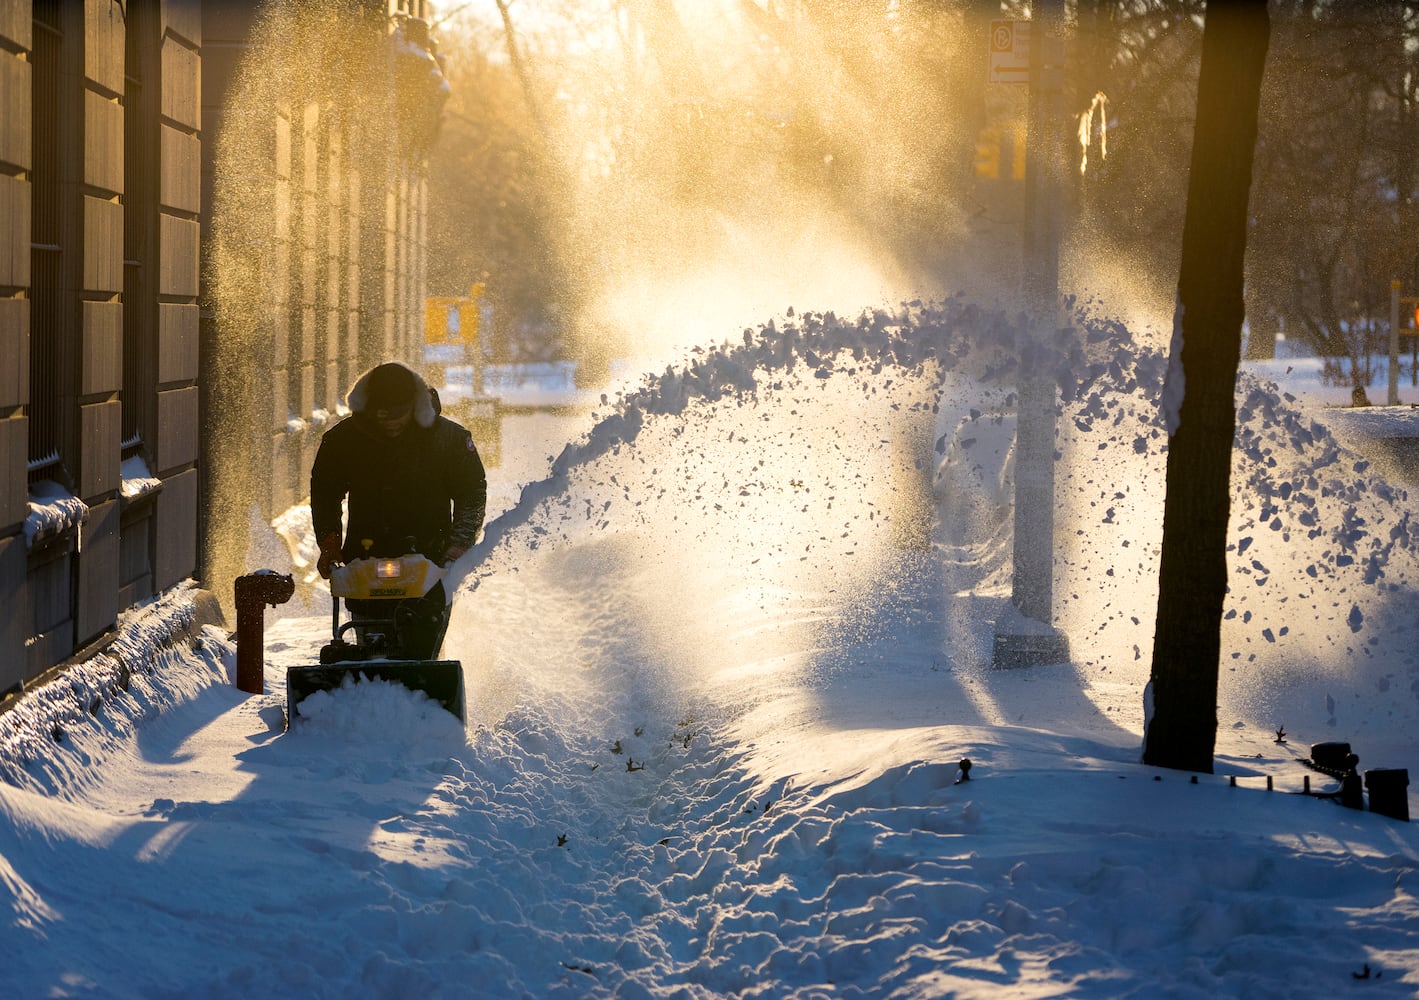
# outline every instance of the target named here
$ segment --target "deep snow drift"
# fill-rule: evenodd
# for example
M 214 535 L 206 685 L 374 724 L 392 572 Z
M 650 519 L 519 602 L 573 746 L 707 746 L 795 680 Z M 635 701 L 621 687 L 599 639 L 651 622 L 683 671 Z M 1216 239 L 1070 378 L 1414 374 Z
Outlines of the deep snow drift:
M 1033 352 L 1061 378 L 1057 602 L 1077 663 L 1015 672 L 989 670 L 992 623 L 1008 612 L 1010 387 L 1023 336 L 1007 319 L 956 302 L 851 320 L 796 316 L 694 357 L 605 404 L 584 437 L 561 453 L 461 563 L 448 645 L 467 668 L 470 730 L 403 690 L 373 685 L 310 702 L 310 721 L 283 731 L 281 669 L 314 659 L 329 618 L 285 618 L 267 631 L 267 695 L 243 696 L 228 684 L 235 654 L 223 631 L 207 627 L 197 648 L 151 637 L 152 672 L 102 658 L 0 720 L 0 872 L 12 910 L 1 939 L 15 995 L 188 996 L 1256 996 L 1412 995 L 1419 986 L 1419 841 L 1413 825 L 1298 795 L 1310 742 L 1351 740 L 1364 768 L 1414 766 L 1419 659 L 1412 613 L 1416 556 L 1405 498 L 1272 387 L 1243 378 L 1217 776 L 1158 772 L 1136 764 L 1150 648 L 1165 439 L 1155 413 L 1164 362 L 1116 324 L 1090 321 Z M 152 612 L 162 622 L 191 618 L 188 594 Z

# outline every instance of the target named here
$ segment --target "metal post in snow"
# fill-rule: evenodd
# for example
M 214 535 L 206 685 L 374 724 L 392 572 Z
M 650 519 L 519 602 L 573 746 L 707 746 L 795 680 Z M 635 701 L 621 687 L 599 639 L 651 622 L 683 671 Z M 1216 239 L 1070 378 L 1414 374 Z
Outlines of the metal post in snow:
M 1021 365 L 1015 462 L 1014 555 L 1011 603 L 1016 614 L 1004 616 L 996 624 L 992 665 L 1000 669 L 1069 661 L 1067 638 L 1053 626 L 1052 583 L 1054 559 L 1054 454 L 1056 391 L 1054 373 L 1037 368 L 1038 360 L 1028 352 Z M 1042 345 L 1059 328 L 1058 257 L 1060 233 L 1059 190 L 1061 163 L 1063 0 L 1037 0 L 1030 38 L 1025 213 L 1023 240 L 1023 291 L 1036 341 Z
M 260 694 L 264 691 L 264 610 L 267 605 L 274 607 L 289 600 L 294 594 L 294 580 L 290 574 L 279 574 L 269 570 L 260 570 L 234 579 L 234 593 L 237 616 L 237 644 L 236 685 L 242 692 Z
M 1388 405 L 1395 406 L 1399 404 L 1398 386 L 1399 382 L 1399 313 L 1401 282 L 1396 278 L 1391 281 L 1390 323 L 1389 338 L 1389 362 Z

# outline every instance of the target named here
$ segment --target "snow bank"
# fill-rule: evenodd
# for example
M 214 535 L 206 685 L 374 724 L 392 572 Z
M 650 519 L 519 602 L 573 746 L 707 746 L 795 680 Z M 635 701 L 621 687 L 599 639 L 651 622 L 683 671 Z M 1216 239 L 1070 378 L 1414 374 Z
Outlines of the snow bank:
M 213 597 L 188 582 L 146 604 L 123 613 L 112 641 L 99 653 L 22 695 L 18 702 L 0 716 L 0 780 L 15 787 L 68 798 L 97 776 L 97 769 L 115 755 L 121 755 L 140 726 L 163 711 L 187 703 L 212 685 L 234 682 L 235 651 L 221 626 L 222 616 Z

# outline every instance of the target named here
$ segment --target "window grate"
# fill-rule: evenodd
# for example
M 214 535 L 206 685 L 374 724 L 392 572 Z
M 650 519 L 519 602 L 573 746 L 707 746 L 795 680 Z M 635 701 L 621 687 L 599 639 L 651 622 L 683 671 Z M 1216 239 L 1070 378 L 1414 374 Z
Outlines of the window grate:
M 61 462 L 60 398 L 62 354 L 59 293 L 64 255 L 62 244 L 59 191 L 60 52 L 63 39 L 59 29 L 60 0 L 34 0 L 33 9 L 32 96 L 31 251 L 30 324 L 29 482 L 35 482 Z
M 157 212 L 154 178 L 158 175 L 158 135 L 151 94 L 145 89 L 150 47 L 156 44 L 153 4 L 131 3 L 127 6 L 126 32 L 124 116 L 125 140 L 123 335 L 122 438 L 139 441 L 151 418 L 157 382 L 157 354 L 156 315 L 152 268 L 147 266 L 154 249 L 153 229 Z

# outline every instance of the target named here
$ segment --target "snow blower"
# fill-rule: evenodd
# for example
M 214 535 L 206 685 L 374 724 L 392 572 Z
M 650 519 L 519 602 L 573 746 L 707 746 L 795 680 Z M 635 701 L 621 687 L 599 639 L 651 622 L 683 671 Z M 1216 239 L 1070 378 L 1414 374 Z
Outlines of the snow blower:
M 289 668 L 286 677 L 288 722 L 299 716 L 301 702 L 315 692 L 339 689 L 344 683 L 377 680 L 395 683 L 424 694 L 465 722 L 463 675 L 460 661 L 435 659 L 447 622 L 448 609 L 444 603 L 423 600 L 441 579 L 445 570 L 421 554 L 411 554 L 392 558 L 358 558 L 332 569 L 330 579 L 332 602 L 332 640 L 322 648 L 319 665 Z M 341 599 L 357 602 L 358 610 L 346 604 L 352 619 L 342 623 Z M 387 617 L 365 614 L 370 607 L 388 608 Z

